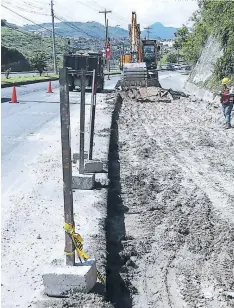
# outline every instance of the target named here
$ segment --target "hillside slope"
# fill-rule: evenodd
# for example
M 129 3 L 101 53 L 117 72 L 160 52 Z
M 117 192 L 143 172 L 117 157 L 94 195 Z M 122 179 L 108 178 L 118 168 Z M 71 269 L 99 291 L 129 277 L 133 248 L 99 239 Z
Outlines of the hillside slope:
M 10 49 L 4 46 L 1 46 L 1 70 L 4 71 L 10 67 L 12 71 L 27 71 L 31 69 L 29 61 L 26 59 L 24 55 L 17 50 L 15 49 Z
M 177 39 L 176 41 L 177 45 L 182 51 L 187 61 L 192 63 L 195 65 L 198 61 L 199 67 L 199 74 L 201 77 L 202 69 L 203 69 L 206 76 L 207 63 L 210 63 L 209 71 L 212 72 L 208 81 L 210 85 L 217 83 L 220 83 L 220 80 L 225 77 L 230 77 L 234 76 L 234 6 L 232 1 L 211 1 L 199 0 L 199 10 L 195 12 L 192 18 L 194 24 L 191 33 L 185 26 L 177 31 Z M 204 78 L 203 82 L 207 85 L 207 81 Z M 210 47 L 209 46 L 210 39 L 212 41 Z M 208 47 L 208 53 L 205 52 Z
M 49 37 L 44 37 L 31 33 L 26 32 L 28 31 L 23 31 L 6 27 L 1 27 L 1 45 L 7 48 L 15 49 L 22 53 L 25 58 L 29 60 L 33 53 L 38 52 L 45 52 L 47 58 L 47 62 L 49 66 L 52 64 L 52 39 Z M 56 46 L 58 61 L 61 63 L 62 55 L 66 49 L 67 45 L 67 40 L 58 37 L 56 40 Z

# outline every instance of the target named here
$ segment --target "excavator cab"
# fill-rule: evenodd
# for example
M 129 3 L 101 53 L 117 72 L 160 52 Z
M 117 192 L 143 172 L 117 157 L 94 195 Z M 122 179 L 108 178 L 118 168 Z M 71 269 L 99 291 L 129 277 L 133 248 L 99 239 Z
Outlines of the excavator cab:
M 157 41 L 155 40 L 143 40 L 142 43 L 142 62 L 145 62 L 148 70 L 157 68 L 158 53 L 160 49 L 160 46 L 157 46 Z

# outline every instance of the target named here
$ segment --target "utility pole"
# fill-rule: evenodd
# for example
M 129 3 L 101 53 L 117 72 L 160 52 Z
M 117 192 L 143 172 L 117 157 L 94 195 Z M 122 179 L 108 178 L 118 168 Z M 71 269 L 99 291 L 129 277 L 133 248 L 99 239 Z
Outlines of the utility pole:
M 148 38 L 149 41 L 150 34 L 150 30 L 153 28 L 149 27 L 147 27 L 143 29 L 147 30 Z
M 57 69 L 56 54 L 55 39 L 54 21 L 54 13 L 53 4 L 54 6 L 53 0 L 51 0 L 51 9 L 52 25 L 52 31 L 53 47 L 53 53 L 54 67 L 54 71 L 56 75 L 57 73 Z
M 106 39 L 105 42 L 106 40 L 105 47 L 106 47 L 108 40 L 108 28 L 107 19 L 107 15 L 108 13 L 112 13 L 112 11 L 108 11 L 105 9 L 104 11 L 100 11 L 98 12 L 104 14 L 105 20 L 106 35 Z

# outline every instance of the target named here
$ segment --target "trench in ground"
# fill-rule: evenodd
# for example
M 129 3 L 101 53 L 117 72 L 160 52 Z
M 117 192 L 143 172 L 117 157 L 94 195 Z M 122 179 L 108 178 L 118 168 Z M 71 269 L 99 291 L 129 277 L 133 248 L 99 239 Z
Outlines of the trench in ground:
M 126 235 L 124 217 L 125 208 L 120 195 L 121 195 L 120 167 L 119 158 L 118 131 L 118 118 L 122 103 L 122 98 L 118 94 L 115 104 L 114 110 L 112 116 L 109 150 L 108 163 L 108 172 L 109 182 L 107 206 L 106 234 L 107 250 L 106 287 L 106 300 L 112 303 L 115 308 L 128 308 L 132 307 L 132 301 L 128 287 L 126 282 L 122 279 L 121 274 L 125 260 L 121 256 L 121 252 L 123 248 L 121 241 L 125 239 Z

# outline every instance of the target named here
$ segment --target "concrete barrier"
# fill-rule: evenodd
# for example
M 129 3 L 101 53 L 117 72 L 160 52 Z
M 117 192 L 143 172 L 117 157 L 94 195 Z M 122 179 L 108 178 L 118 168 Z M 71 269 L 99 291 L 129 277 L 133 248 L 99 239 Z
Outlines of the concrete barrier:
M 208 90 L 204 88 L 201 88 L 194 84 L 187 81 L 184 87 L 187 93 L 191 95 L 193 95 L 200 99 L 202 99 L 206 101 L 217 103 L 219 103 L 220 99 L 219 96 L 213 97 L 213 93 Z

